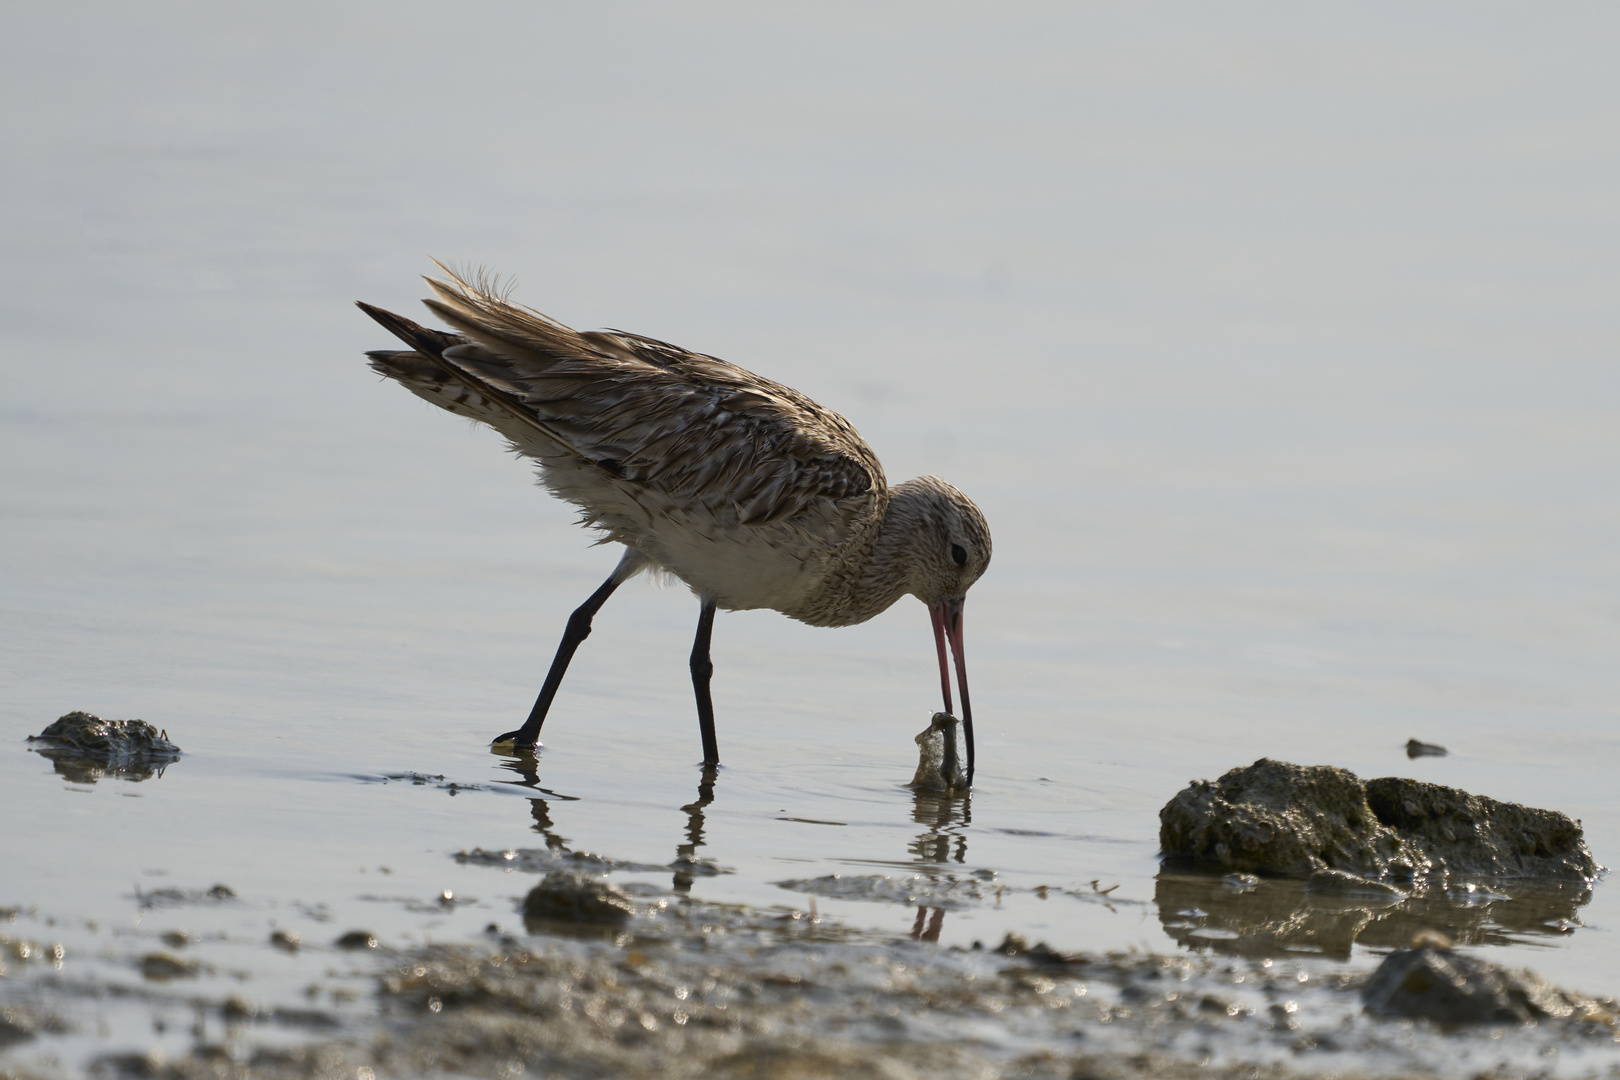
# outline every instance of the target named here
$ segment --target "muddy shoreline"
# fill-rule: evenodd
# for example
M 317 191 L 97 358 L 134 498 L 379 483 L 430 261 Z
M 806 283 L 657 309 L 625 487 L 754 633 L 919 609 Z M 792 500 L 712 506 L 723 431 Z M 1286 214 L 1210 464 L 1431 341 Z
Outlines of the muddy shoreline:
M 405 948 L 378 946 L 351 933 L 294 944 L 327 973 L 308 988 L 304 1005 L 255 1000 L 253 983 L 150 967 L 153 955 L 187 953 L 153 927 L 86 964 L 38 936 L 48 917 L 13 910 L 5 930 L 8 973 L 0 981 L 0 1076 L 28 1080 L 85 1074 L 110 1077 L 479 1076 L 751 1077 L 870 1076 L 1096 1077 L 1482 1075 L 1607 1075 L 1620 1065 L 1620 1030 L 1608 1008 L 1527 1025 L 1499 1024 L 1462 1028 L 1368 1015 L 1361 1001 L 1370 971 L 1309 956 L 1250 957 L 1136 952 L 1062 954 L 1012 938 L 998 946 L 965 950 L 875 934 L 797 909 L 750 909 L 641 886 L 618 892 L 628 917 L 608 922 L 523 918 L 521 894 L 512 896 L 512 913 L 472 940 Z M 94 1035 L 93 1014 L 114 999 L 138 1014 L 191 1017 L 190 1038 L 168 1050 L 107 1046 L 75 1062 L 65 1052 Z M 538 866 L 500 879 L 506 891 L 562 873 Z M 289 945 L 262 938 L 249 945 L 263 956 Z

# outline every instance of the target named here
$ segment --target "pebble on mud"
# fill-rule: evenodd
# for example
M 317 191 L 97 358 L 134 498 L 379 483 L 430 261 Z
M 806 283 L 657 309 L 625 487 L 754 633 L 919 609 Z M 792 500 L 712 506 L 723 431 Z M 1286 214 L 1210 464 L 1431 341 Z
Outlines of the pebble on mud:
M 1422 742 L 1414 738 L 1409 740 L 1405 745 L 1405 751 L 1408 758 L 1413 759 L 1426 756 L 1448 756 L 1448 750 L 1442 746 Z
M 635 911 L 634 904 L 624 892 L 611 884 L 589 875 L 566 871 L 549 872 L 526 896 L 523 906 L 524 920 L 547 920 L 578 923 L 620 925 L 626 922 Z
M 914 739 L 919 748 L 919 765 L 909 786 L 915 791 L 954 794 L 966 794 L 968 787 L 958 743 L 959 720 L 949 713 L 935 712 L 928 727 Z
M 1585 843 L 1580 825 L 1562 813 L 1503 802 L 1435 784 L 1393 777 L 1362 781 L 1347 770 L 1329 766 L 1303 766 L 1265 759 L 1230 771 L 1214 782 L 1198 780 L 1176 795 L 1160 812 L 1162 854 L 1209 869 L 1300 877 L 1336 871 L 1377 882 L 1435 883 L 1449 876 L 1591 881 L 1599 869 Z
M 1573 1019 L 1612 1026 L 1616 1023 L 1614 1003 L 1598 1001 L 1557 989 L 1530 971 L 1505 969 L 1480 958 L 1454 951 L 1434 934 L 1415 939 L 1414 946 L 1390 953 L 1362 986 L 1361 996 L 1365 1010 L 1376 1016 L 1424 1018 L 1445 1026 L 1477 1024 L 1523 1024 L 1537 1021 Z
M 141 961 L 142 974 L 147 979 L 153 981 L 166 981 L 178 978 L 187 978 L 196 977 L 200 969 L 200 965 L 194 961 L 186 960 L 164 953 L 153 952 L 143 957 Z
M 302 944 L 300 935 L 295 932 L 279 929 L 272 932 L 269 937 L 269 942 L 272 946 L 288 952 L 295 952 L 299 950 Z
M 334 943 L 337 948 L 348 950 L 374 949 L 378 947 L 378 939 L 368 931 L 354 930 L 341 935 Z

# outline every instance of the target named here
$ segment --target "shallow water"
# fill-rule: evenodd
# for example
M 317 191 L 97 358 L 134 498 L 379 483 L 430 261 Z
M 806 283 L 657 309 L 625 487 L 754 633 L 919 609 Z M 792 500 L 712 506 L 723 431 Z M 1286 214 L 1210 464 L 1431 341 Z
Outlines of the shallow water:
M 205 937 L 189 949 L 259 1001 L 297 1001 L 330 959 L 266 946 L 273 927 L 319 942 L 364 927 L 395 948 L 517 926 L 513 903 L 532 881 L 451 858 L 458 851 L 554 847 L 665 868 L 684 853 L 730 871 L 691 879 L 692 897 L 831 915 L 847 926 L 965 946 L 1014 930 L 1063 950 L 1222 951 L 1221 925 L 1195 936 L 1157 860 L 1157 809 L 1185 783 L 1265 756 L 1431 780 L 1580 817 L 1599 862 L 1620 859 L 1620 629 L 1615 368 L 1617 17 L 1606 9 L 1298 10 L 1082 8 L 535 9 L 287 5 L 250 13 L 177 5 L 8 11 L 0 44 L 9 109 L 0 117 L 6 389 L 0 424 L 0 903 L 95 979 L 140 981 L 130 962 L 171 928 Z M 979 500 L 996 532 L 995 561 L 966 612 L 979 759 L 971 801 L 912 795 L 913 738 L 938 706 L 932 644 L 922 607 L 909 599 L 862 628 L 816 631 L 763 612 L 721 615 L 714 636 L 722 771 L 705 795 L 685 664 L 697 606 L 684 590 L 632 584 L 613 598 L 572 668 L 532 770 L 484 745 L 526 713 L 567 614 L 613 567 L 496 440 L 375 379 L 359 354 L 387 344 L 349 300 L 411 310 L 428 253 L 518 274 L 519 298 L 578 326 L 620 326 L 721 355 L 805 391 L 854 420 L 896 479 L 937 471 Z M 1590 994 L 1620 995 L 1620 902 L 1605 881 L 1571 915 L 1499 920 L 1473 948 Z M 158 777 L 85 783 L 62 777 L 22 740 L 73 708 L 154 722 L 186 751 Z M 111 1009 L 65 1055 L 156 1039 L 144 1015 Z M 235 902 L 147 905 L 140 897 L 219 884 Z M 780 886 L 834 875 L 891 879 L 809 892 Z M 1406 759 L 1411 737 L 1449 747 L 1448 757 Z M 1353 970 L 1370 967 L 1381 941 L 1347 947 Z M 669 868 L 615 876 L 673 885 Z

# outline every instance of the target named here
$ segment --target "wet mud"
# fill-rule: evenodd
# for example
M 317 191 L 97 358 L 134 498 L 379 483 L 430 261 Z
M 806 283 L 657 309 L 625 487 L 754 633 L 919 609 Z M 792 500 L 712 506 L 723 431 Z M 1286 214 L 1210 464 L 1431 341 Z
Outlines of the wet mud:
M 276 924 L 274 906 L 227 888 L 174 887 L 123 894 L 153 925 L 110 939 L 100 957 L 70 957 L 46 938 L 0 934 L 0 1078 L 137 1077 L 480 1076 L 678 1077 L 1146 1077 L 1605 1076 L 1620 1066 L 1616 1005 L 1492 965 L 1470 948 L 1571 931 L 1592 888 L 1585 878 L 1478 886 L 1433 874 L 1425 890 L 1322 865 L 1297 878 L 1163 871 L 1152 899 L 1119 896 L 1110 883 L 1015 888 L 964 861 L 971 800 L 940 791 L 913 794 L 916 872 L 829 874 L 780 881 L 784 907 L 750 908 L 693 897 L 693 880 L 730 871 L 698 857 L 713 780 L 706 775 L 673 861 L 647 864 L 574 849 L 551 829 L 544 799 L 531 800 L 544 848 L 462 850 L 450 857 L 490 885 L 398 900 L 429 917 L 469 905 L 492 912 L 441 944 L 387 941 L 363 929 L 300 935 Z M 939 946 L 946 911 L 996 906 L 1012 891 L 1151 912 L 1187 953 L 1066 951 L 1015 930 L 991 948 Z M 916 907 L 912 932 L 860 929 L 817 914 L 814 897 Z M 271 926 L 212 934 L 202 945 L 162 917 L 205 908 L 262 913 Z M 304 972 L 306 1005 L 266 995 L 255 977 L 270 965 Z M 114 1038 L 96 1035 L 109 1001 L 138 1016 Z M 1356 945 L 1390 952 L 1382 967 L 1354 963 Z M 1414 934 L 1438 928 L 1456 941 L 1413 946 Z M 190 1016 L 189 1038 L 176 1037 L 176 1016 Z
M 515 1076 L 791 1078 L 818 1077 L 1242 1077 L 1542 1074 L 1555 1059 L 1564 1075 L 1600 1075 L 1619 1059 L 1614 1005 L 1559 990 L 1523 974 L 1496 980 L 1503 1000 L 1533 1002 L 1532 1023 L 1494 1012 L 1484 1026 L 1411 1019 L 1412 1009 L 1391 1008 L 1385 983 L 1411 988 L 1414 966 L 1386 978 L 1315 962 L 1128 953 L 1064 954 L 1011 937 L 998 950 L 949 949 L 857 931 L 803 911 L 718 905 L 667 894 L 616 898 L 623 917 L 611 933 L 581 936 L 547 927 L 518 935 L 492 930 L 480 941 L 364 953 L 374 990 L 367 1009 L 347 1014 L 253 1004 L 236 990 L 209 997 L 184 975 L 116 991 L 157 1010 L 181 1001 L 197 1016 L 193 1045 L 167 1056 L 137 1047 L 108 1050 L 89 1063 L 89 1074 L 102 1077 Z M 31 1080 L 72 1074 L 46 1051 L 52 1035 L 86 1023 L 84 1006 L 114 989 L 35 962 L 0 985 L 0 1076 Z M 1454 967 L 1468 958 L 1445 950 Z

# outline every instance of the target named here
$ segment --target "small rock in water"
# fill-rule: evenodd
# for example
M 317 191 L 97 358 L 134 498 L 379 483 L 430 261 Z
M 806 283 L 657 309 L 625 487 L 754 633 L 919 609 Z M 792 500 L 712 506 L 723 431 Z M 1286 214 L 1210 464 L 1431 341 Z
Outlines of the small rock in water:
M 919 750 L 919 765 L 909 786 L 916 791 L 955 794 L 965 794 L 968 789 L 958 742 L 959 720 L 950 714 L 937 711 L 931 719 L 929 727 L 915 737 Z
M 624 892 L 613 885 L 585 874 L 567 871 L 552 871 L 525 898 L 523 911 L 526 919 L 618 925 L 626 922 L 634 912 L 634 904 Z
M 1409 740 L 1405 746 L 1406 754 L 1409 759 L 1413 759 L 1425 756 L 1445 756 L 1449 753 L 1445 747 L 1434 744 L 1424 743 L 1414 738 Z
M 1379 1016 L 1425 1018 L 1444 1025 L 1521 1023 L 1572 1017 L 1614 1023 L 1608 1005 L 1557 989 L 1529 971 L 1504 969 L 1480 958 L 1452 951 L 1442 935 L 1421 935 L 1412 948 L 1396 950 L 1371 974 L 1361 992 L 1365 1010 Z
M 73 711 L 48 725 L 38 736 L 30 736 L 28 741 L 42 744 L 36 750 L 52 761 L 57 771 L 77 782 L 92 783 L 108 774 L 131 780 L 147 779 L 181 756 L 180 748 L 168 739 L 167 733 L 142 720 L 107 720 L 82 711 Z

